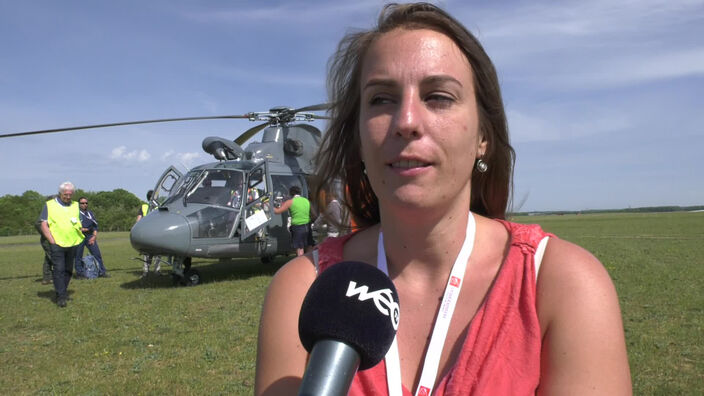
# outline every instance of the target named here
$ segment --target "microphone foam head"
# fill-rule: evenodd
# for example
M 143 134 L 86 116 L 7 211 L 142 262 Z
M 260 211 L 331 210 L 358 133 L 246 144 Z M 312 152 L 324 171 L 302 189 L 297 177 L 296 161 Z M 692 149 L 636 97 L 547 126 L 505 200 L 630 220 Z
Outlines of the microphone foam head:
M 397 292 L 391 280 L 381 271 L 375 267 L 365 263 L 348 261 L 335 264 L 320 274 L 310 287 L 303 301 L 299 318 L 299 336 L 304 347 L 310 352 L 317 341 L 328 339 L 341 341 L 356 349 L 360 356 L 360 370 L 371 368 L 382 360 L 392 343 L 399 323 L 399 302 Z

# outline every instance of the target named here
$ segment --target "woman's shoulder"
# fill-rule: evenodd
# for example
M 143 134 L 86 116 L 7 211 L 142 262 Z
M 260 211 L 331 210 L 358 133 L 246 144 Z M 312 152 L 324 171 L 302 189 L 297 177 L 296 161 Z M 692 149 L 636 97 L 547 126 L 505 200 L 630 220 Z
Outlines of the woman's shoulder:
M 309 253 L 292 259 L 282 266 L 274 275 L 271 282 L 270 287 L 276 287 L 282 285 L 287 288 L 294 287 L 302 287 L 307 289 L 316 277 L 315 269 L 312 257 Z
M 630 380 L 620 308 L 615 287 L 605 267 L 587 250 L 573 243 L 557 238 L 551 238 L 545 251 L 537 285 L 537 305 L 544 345 L 542 354 L 548 368 L 541 375 L 541 388 L 545 393 L 570 394 L 629 394 Z
M 598 259 L 587 250 L 573 243 L 557 238 L 551 238 L 545 250 L 537 283 L 538 309 L 542 329 L 546 330 L 554 324 L 561 326 L 567 323 L 576 323 L 590 320 L 606 311 L 615 312 L 620 318 L 620 312 L 615 287 L 606 269 Z
M 538 286 L 560 288 L 566 287 L 590 290 L 595 286 L 612 286 L 612 282 L 606 270 L 599 260 L 587 250 L 569 241 L 555 237 L 550 239 L 545 252 L 538 282 Z

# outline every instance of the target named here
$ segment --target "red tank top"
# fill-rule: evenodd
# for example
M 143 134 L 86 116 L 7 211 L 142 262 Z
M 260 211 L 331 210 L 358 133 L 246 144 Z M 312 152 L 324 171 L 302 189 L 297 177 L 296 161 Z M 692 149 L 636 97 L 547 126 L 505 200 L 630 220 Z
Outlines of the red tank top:
M 534 255 L 541 238 L 553 235 L 546 233 L 537 225 L 526 225 L 499 220 L 510 233 L 510 248 L 492 286 L 473 318 L 467 331 L 460 354 L 450 371 L 441 378 L 432 395 L 523 395 L 534 394 L 539 384 L 540 370 L 541 334 L 536 309 L 536 280 Z M 350 388 L 349 395 L 388 395 L 385 363 L 383 359 L 378 365 L 357 373 Z M 332 264 L 342 261 L 343 246 L 351 235 L 338 238 L 329 238 L 319 246 L 319 271 L 323 271 Z M 413 394 L 404 387 L 403 392 L 404 396 Z

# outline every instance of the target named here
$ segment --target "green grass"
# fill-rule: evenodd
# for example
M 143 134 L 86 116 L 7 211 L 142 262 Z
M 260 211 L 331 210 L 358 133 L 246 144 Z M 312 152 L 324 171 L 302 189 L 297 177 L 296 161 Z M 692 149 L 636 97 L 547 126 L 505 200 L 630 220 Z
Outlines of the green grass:
M 0 389 L 6 394 L 251 394 L 255 361 L 257 329 L 261 303 L 271 275 L 285 260 L 280 259 L 269 265 L 260 264 L 257 260 L 240 260 L 225 264 L 212 260 L 194 260 L 193 264 L 201 273 L 204 283 L 196 287 L 172 287 L 171 276 L 152 276 L 140 280 L 141 263 L 131 259 L 137 255 L 130 247 L 127 233 L 101 233 L 100 245 L 105 261 L 112 278 L 72 281 L 69 287 L 72 299 L 66 309 L 59 309 L 53 302 L 53 287 L 40 284 L 42 251 L 38 244 L 38 237 L 0 237 L 0 332 L 3 340 L 0 344 Z
M 196 259 L 193 264 L 201 273 L 203 284 L 196 287 L 173 287 L 170 276 L 154 276 L 140 280 L 141 263 L 131 258 L 137 256 L 130 246 L 127 233 L 101 233 L 101 248 L 112 279 L 72 281 L 69 288 L 73 299 L 66 309 L 59 309 L 53 302 L 52 285 L 40 285 L 42 253 L 37 236 L 0 238 L 0 383 L 2 394 L 250 394 L 253 385 L 257 328 L 261 302 L 271 276 L 286 259 L 280 258 L 266 266 L 255 260 L 239 260 L 228 263 Z M 621 300 L 635 395 L 704 394 L 704 293 L 701 288 L 704 277 L 704 213 L 668 213 L 664 214 L 608 214 L 520 217 L 514 221 L 540 223 L 547 230 L 587 248 L 602 261 L 613 278 Z

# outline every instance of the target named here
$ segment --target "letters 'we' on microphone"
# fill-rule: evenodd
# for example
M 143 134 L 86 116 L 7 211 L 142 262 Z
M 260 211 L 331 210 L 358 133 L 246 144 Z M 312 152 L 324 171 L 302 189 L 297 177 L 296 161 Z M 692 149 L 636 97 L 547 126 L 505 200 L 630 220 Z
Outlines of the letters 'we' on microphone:
M 303 345 L 311 354 L 299 393 L 301 395 L 345 395 L 358 368 L 363 370 L 374 366 L 383 359 L 395 336 L 399 321 L 399 305 L 397 292 L 392 282 L 382 271 L 369 264 L 349 261 L 336 264 L 321 273 L 311 286 L 303 301 L 299 318 L 299 335 Z

